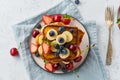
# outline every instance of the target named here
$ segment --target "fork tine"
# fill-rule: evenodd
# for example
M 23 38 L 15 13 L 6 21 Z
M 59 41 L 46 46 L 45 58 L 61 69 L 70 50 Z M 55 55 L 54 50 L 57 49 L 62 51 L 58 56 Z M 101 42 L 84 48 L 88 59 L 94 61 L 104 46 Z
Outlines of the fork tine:
M 112 21 L 114 17 L 114 12 L 113 7 L 110 7 L 110 20 Z
M 112 13 L 111 15 L 111 9 L 112 8 L 108 7 L 108 19 L 111 20 L 112 19 L 112 15 L 111 17 Z
M 114 20 L 114 7 L 113 5 L 111 9 L 113 10 L 111 10 L 112 16 L 112 20 Z
M 110 14 L 110 8 L 108 6 L 105 11 L 105 20 L 109 20 Z
M 105 20 L 109 19 L 108 18 L 108 6 L 105 11 Z

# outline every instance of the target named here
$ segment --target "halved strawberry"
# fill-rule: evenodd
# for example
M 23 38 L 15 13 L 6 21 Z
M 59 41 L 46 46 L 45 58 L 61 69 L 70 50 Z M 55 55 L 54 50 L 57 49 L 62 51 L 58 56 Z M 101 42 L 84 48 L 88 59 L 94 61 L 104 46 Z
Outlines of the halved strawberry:
M 68 25 L 71 21 L 70 17 L 71 18 L 69 15 L 65 14 L 65 16 L 64 14 L 61 20 L 64 24 Z
M 45 15 L 42 16 L 42 21 L 46 24 L 48 24 L 52 22 L 53 21 L 51 16 Z
M 72 19 L 62 18 L 62 22 L 67 25 L 68 24 L 72 21 L 70 20 Z
M 45 54 L 47 54 L 50 50 L 50 45 L 46 44 L 47 43 L 42 43 L 42 47 Z
M 35 53 L 37 51 L 38 47 L 38 46 L 32 43 L 30 45 L 30 51 L 31 53 Z
M 119 30 L 120 28 L 120 24 L 118 24 Z
M 44 68 L 49 72 L 54 72 L 53 65 L 50 63 L 48 63 L 44 65 Z

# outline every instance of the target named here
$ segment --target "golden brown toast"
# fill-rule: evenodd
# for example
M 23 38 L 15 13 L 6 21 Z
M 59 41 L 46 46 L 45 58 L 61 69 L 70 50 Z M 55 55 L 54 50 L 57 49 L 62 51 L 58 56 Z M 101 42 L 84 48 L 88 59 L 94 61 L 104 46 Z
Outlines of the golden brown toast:
M 70 31 L 71 27 L 74 31 L 73 36 L 73 40 L 70 42 L 68 43 L 73 44 L 77 44 L 79 46 L 82 40 L 84 34 L 85 33 L 76 27 L 67 26 L 63 25 L 56 25 L 50 24 L 52 25 L 48 25 L 44 27 L 43 32 L 43 34 L 46 38 L 46 35 L 47 31 L 51 29 L 56 29 L 54 30 L 58 31 L 58 29 L 60 26 L 64 27 L 65 31 Z M 41 58 L 50 62 L 54 63 L 57 62 L 55 63 L 60 62 L 64 60 L 59 57 L 54 56 L 54 52 L 50 51 L 48 54 L 44 54 L 44 52 L 41 56 Z M 77 52 L 75 53 L 74 54 L 71 50 L 70 52 L 70 56 L 63 61 L 68 61 L 72 60 L 76 58 Z M 81 54 L 80 48 L 77 49 L 80 51 Z M 57 32 L 60 34 L 62 33 Z

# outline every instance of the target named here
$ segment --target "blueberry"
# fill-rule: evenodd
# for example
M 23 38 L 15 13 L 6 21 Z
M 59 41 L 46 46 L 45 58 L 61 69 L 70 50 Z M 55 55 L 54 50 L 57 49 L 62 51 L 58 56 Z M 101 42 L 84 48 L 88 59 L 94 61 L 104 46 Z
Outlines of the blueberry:
M 65 46 L 60 46 L 60 50 L 62 50 L 64 47 Z
M 70 29 L 70 32 L 73 33 L 74 31 L 74 29 Z
M 58 30 L 59 32 L 63 32 L 64 31 L 64 27 L 59 27 Z
M 63 49 L 61 52 L 61 53 L 66 54 L 67 52 L 67 50 Z
M 58 57 L 60 53 L 60 50 L 56 50 L 58 51 L 53 54 L 57 57 Z
M 41 25 L 38 23 L 34 26 L 39 29 L 41 28 Z
M 36 57 L 39 57 L 39 53 L 37 51 L 35 54 Z
M 66 43 L 64 46 L 67 48 L 69 48 L 70 44 Z
M 56 44 L 53 46 L 57 49 L 59 49 L 59 45 L 57 44 Z
M 67 70 L 64 66 L 62 69 L 63 72 L 67 72 Z
M 63 39 L 62 37 L 58 39 L 59 43 L 63 43 L 64 41 L 64 37 Z
M 80 3 L 79 0 L 75 0 L 75 4 L 79 4 Z
M 54 31 L 50 31 L 49 34 L 50 36 L 54 36 L 55 35 Z

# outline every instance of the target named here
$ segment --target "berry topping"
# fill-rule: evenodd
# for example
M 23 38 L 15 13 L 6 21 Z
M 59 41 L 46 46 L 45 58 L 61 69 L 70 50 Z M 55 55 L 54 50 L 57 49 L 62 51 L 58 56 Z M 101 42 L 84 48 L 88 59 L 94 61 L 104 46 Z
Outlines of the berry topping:
M 32 43 L 30 45 L 30 52 L 34 54 L 37 50 L 38 48 L 38 46 Z
M 76 62 L 80 62 L 82 60 L 82 56 L 80 56 L 75 59 L 73 60 Z
M 64 27 L 59 27 L 58 31 L 61 32 L 65 31 L 64 30 Z
M 44 67 L 48 72 L 54 72 L 53 65 L 50 63 L 46 63 Z
M 120 24 L 118 24 L 119 30 L 120 28 Z
M 54 36 L 55 34 L 55 32 L 54 31 L 50 31 L 49 34 L 50 36 Z
M 67 70 L 72 70 L 73 68 L 73 63 L 71 61 L 70 63 L 65 65 Z
M 67 72 L 67 70 L 64 66 L 62 69 L 63 72 Z
M 43 43 L 42 46 L 44 53 L 47 54 L 50 50 L 50 45 L 49 45 L 45 43 Z
M 60 46 L 60 50 L 62 50 L 64 47 L 65 46 Z
M 65 59 L 69 57 L 70 56 L 70 52 L 69 49 L 65 48 L 63 48 L 67 50 L 68 51 L 63 51 L 66 53 L 62 53 L 62 49 L 60 54 L 59 55 L 59 56 L 61 59 Z
M 39 53 L 37 52 L 35 52 L 35 56 L 38 57 L 39 57 Z
M 62 37 L 58 39 L 59 43 L 63 43 L 64 41 L 64 37 L 63 39 Z
M 34 26 L 39 29 L 41 28 L 41 25 L 38 23 Z
M 75 4 L 79 4 L 80 3 L 79 0 L 75 0 Z
M 63 23 L 67 25 L 70 24 L 71 20 L 70 18 L 71 18 L 69 15 L 65 14 L 64 16 L 63 14 L 62 21 Z
M 45 15 L 42 16 L 42 21 L 46 24 L 48 24 L 52 22 L 53 21 L 51 16 Z
M 53 67 L 55 70 L 59 70 L 61 67 L 59 63 L 55 64 L 54 63 Z
M 53 21 L 56 22 L 60 22 L 61 20 L 61 15 L 60 14 L 57 14 L 53 15 Z
M 70 44 L 66 43 L 64 46 L 67 48 L 69 48 Z
M 56 30 L 54 29 L 50 29 L 49 31 L 48 29 L 46 36 L 48 40 L 52 40 L 56 39 L 56 38 L 58 34 Z
M 70 45 L 69 49 L 73 52 L 76 52 L 78 48 L 78 46 L 74 44 Z
M 59 45 L 57 44 L 56 44 L 53 46 L 57 49 L 59 49 Z
M 39 34 L 39 31 L 37 30 L 33 30 L 32 35 L 34 38 Z
M 67 50 L 65 49 L 64 48 L 61 52 L 61 53 L 66 54 L 67 54 Z
M 10 51 L 11 56 L 17 56 L 18 55 L 18 51 L 17 48 L 11 48 Z
M 58 51 L 53 54 L 57 57 L 58 57 L 60 53 L 60 50 L 56 50 Z
M 70 29 L 70 32 L 73 33 L 74 31 L 74 29 Z

